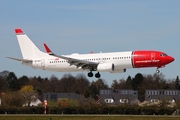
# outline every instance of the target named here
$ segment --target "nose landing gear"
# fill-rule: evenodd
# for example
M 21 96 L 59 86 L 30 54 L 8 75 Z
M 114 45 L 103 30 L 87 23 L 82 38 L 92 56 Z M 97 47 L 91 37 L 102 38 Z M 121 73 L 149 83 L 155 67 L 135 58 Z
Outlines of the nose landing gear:
M 160 73 L 160 72 L 157 68 L 156 73 Z

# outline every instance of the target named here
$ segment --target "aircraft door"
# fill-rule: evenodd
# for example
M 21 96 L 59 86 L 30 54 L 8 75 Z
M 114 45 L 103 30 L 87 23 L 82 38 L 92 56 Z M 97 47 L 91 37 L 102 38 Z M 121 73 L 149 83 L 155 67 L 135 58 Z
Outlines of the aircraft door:
M 101 55 L 100 59 L 100 63 L 104 63 L 105 61 L 105 57 L 104 59 Z M 101 53 L 101 52 L 100 51 L 100 53 Z
M 41 61 L 41 66 L 44 67 L 45 67 L 45 60 L 43 58 Z
M 155 58 L 155 53 L 153 53 L 155 52 L 151 53 L 151 58 L 152 64 L 154 62 Z
M 101 57 L 100 63 L 104 63 L 105 62 L 105 58 L 103 58 Z

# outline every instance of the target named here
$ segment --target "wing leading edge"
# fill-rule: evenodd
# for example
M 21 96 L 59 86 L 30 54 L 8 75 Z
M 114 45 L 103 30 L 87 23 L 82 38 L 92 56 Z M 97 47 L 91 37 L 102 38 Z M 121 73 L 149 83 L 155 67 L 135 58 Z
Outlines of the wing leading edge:
M 92 71 L 97 70 L 97 67 L 99 63 L 95 62 L 85 61 L 87 60 L 82 60 L 74 58 L 63 56 L 58 55 L 53 53 L 48 46 L 44 43 L 44 47 L 45 47 L 47 53 L 52 56 L 67 60 L 71 67 L 71 65 L 74 65 L 78 68 L 80 68 L 84 70 L 88 70 Z

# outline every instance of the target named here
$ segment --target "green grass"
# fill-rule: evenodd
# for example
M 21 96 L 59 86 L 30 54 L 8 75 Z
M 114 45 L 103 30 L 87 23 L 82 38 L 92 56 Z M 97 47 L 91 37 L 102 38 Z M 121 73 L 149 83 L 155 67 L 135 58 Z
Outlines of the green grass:
M 0 115 L 0 120 L 121 120 L 119 119 L 124 120 L 180 120 L 180 116 L 133 116 L 117 115 Z

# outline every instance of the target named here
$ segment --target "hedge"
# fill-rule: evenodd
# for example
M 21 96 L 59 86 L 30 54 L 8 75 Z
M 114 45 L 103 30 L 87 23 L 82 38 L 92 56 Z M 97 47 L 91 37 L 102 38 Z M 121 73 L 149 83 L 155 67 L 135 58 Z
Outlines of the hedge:
M 155 115 L 171 115 L 175 110 L 175 108 L 166 107 L 148 106 L 143 107 L 135 106 L 111 106 L 95 105 L 91 105 L 93 106 L 89 106 L 83 107 L 84 106 L 76 107 L 47 107 L 47 114 L 122 114 L 127 115 Z M 44 112 L 44 107 L 38 107 L 32 106 L 34 107 L 14 107 L 0 106 L 0 114 L 43 114 Z

